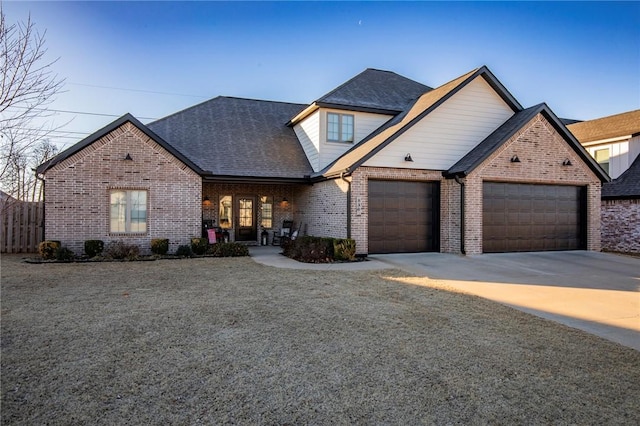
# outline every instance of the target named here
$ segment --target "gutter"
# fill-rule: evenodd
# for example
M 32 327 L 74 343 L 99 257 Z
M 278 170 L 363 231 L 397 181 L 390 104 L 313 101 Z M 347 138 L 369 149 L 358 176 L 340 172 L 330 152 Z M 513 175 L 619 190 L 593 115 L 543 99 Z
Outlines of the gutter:
M 460 186 L 460 250 L 463 255 L 466 254 L 465 249 L 464 239 L 465 235 L 465 225 L 464 227 L 465 219 L 465 211 L 464 207 L 465 203 L 465 184 L 460 179 L 459 175 L 454 175 L 454 179 Z

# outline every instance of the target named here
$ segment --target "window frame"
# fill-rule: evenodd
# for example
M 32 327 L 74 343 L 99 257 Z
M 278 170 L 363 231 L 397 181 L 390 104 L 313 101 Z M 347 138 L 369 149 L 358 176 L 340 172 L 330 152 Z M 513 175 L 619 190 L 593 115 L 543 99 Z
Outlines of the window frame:
M 108 211 L 108 219 L 109 235 L 144 235 L 148 234 L 149 228 L 149 190 L 146 188 L 109 188 Z M 135 220 L 133 207 L 144 205 L 144 221 L 140 222 Z M 144 193 L 144 202 L 139 204 L 134 204 L 133 199 L 134 193 Z M 115 203 L 113 198 L 116 193 L 124 193 L 124 203 Z M 114 217 L 114 206 L 118 211 L 116 216 L 121 216 L 124 212 L 124 222 L 122 222 L 122 217 Z M 144 230 L 132 230 L 133 227 L 139 227 L 141 223 L 144 224 Z M 114 231 L 114 220 L 123 225 L 122 229 L 119 225 Z
M 355 114 L 349 114 L 333 112 L 327 112 L 326 119 L 326 138 L 327 142 L 344 143 L 354 143 L 355 139 Z M 336 132 L 330 131 L 329 126 L 333 124 L 330 119 L 331 116 L 335 116 L 338 118 L 337 123 L 337 139 L 332 139 L 329 135 Z M 344 118 L 347 117 L 351 119 L 351 133 L 349 139 L 345 139 L 344 134 L 344 125 L 345 127 Z
M 604 147 L 606 148 L 597 148 L 593 150 L 593 156 L 596 161 L 604 171 L 608 174 L 610 174 L 611 158 L 611 151 L 609 147 Z M 596 155 L 600 152 L 604 152 L 606 151 L 607 153 L 607 160 L 606 162 L 598 161 L 598 155 Z
M 232 194 L 228 193 L 229 194 L 220 195 L 218 202 L 218 213 L 219 227 L 225 229 L 229 229 L 233 228 L 234 212 L 234 198 Z M 228 205 L 223 203 L 228 202 Z
M 273 229 L 274 209 L 274 196 L 262 195 L 260 197 L 260 224 L 261 228 L 266 229 Z M 265 222 L 266 220 L 270 221 L 270 226 L 265 226 Z M 269 205 L 269 209 L 265 209 L 265 205 Z M 271 214 L 267 215 L 265 213 L 266 211 Z

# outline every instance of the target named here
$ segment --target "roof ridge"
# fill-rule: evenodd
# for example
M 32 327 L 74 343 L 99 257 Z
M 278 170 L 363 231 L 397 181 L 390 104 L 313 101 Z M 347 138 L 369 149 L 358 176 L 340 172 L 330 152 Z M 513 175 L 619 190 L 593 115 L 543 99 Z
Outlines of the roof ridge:
M 301 107 L 310 105 L 303 103 L 298 103 L 283 101 L 266 100 L 262 99 L 249 98 L 230 96 L 223 95 L 219 95 L 214 97 L 190 106 L 170 114 L 157 120 L 153 121 L 147 124 L 150 125 L 155 124 L 177 115 L 196 108 L 208 103 L 214 101 L 218 99 L 231 99 L 251 101 L 256 102 L 275 103 L 299 106 Z

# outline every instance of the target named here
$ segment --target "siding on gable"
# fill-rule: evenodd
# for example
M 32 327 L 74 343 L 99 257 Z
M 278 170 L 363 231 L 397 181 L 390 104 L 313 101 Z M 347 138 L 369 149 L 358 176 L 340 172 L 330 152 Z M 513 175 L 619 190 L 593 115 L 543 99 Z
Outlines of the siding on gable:
M 319 166 L 318 170 L 322 169 L 338 158 L 355 145 L 393 117 L 389 115 L 359 112 L 330 109 L 320 109 L 319 133 L 320 137 L 320 147 Z M 327 112 L 333 112 L 343 114 L 350 114 L 354 115 L 354 126 L 355 130 L 354 139 L 354 143 L 328 142 L 326 141 Z
M 628 169 L 640 152 L 640 136 L 636 136 L 629 139 L 620 140 L 616 140 L 604 143 L 600 142 L 586 144 L 587 151 L 595 158 L 595 152 L 602 149 L 609 149 L 610 158 L 609 161 L 609 176 L 613 179 L 618 178 L 622 173 Z
M 304 120 L 294 126 L 294 130 L 299 141 L 314 171 L 319 171 L 319 159 L 320 139 L 319 132 L 320 112 L 316 111 Z
M 513 115 L 513 111 L 496 93 L 482 77 L 478 77 L 449 99 L 364 163 L 365 166 L 378 167 L 411 168 L 438 170 L 448 169 Z M 407 153 L 411 154 L 413 162 L 403 161 Z

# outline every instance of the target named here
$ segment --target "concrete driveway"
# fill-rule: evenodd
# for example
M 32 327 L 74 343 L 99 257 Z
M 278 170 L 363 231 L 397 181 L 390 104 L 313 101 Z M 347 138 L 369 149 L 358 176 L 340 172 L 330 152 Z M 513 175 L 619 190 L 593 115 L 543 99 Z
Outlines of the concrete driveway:
M 369 259 L 374 259 L 415 274 L 439 280 L 448 287 L 502 303 L 532 314 L 568 325 L 633 348 L 640 351 L 640 259 L 612 254 L 582 251 L 546 252 L 491 254 L 468 256 L 434 253 L 371 255 Z

